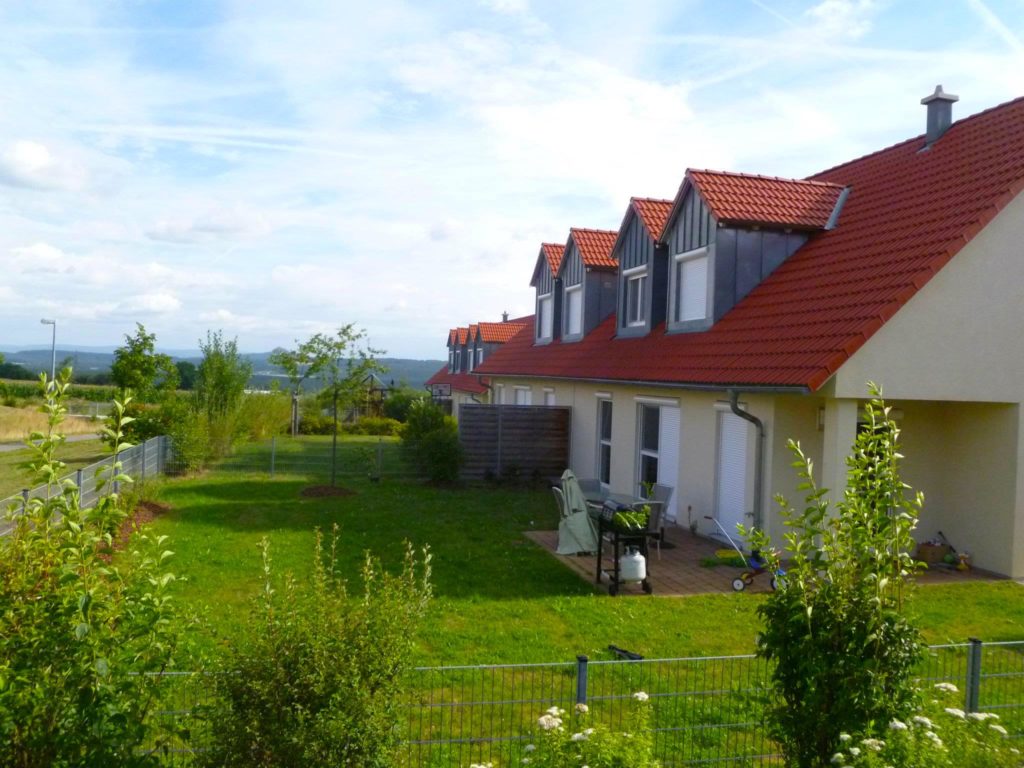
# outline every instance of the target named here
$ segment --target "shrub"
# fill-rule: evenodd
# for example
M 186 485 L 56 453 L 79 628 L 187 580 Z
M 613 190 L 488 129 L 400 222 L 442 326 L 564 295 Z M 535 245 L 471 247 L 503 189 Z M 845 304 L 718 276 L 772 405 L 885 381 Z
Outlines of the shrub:
M 200 470 L 207 463 L 211 453 L 205 415 L 195 410 L 190 399 L 186 397 L 178 396 L 166 400 L 161 409 L 166 431 L 171 439 L 174 468 L 180 472 L 194 472 Z
M 415 401 L 428 399 L 429 394 L 422 390 L 416 390 L 409 387 L 401 387 L 390 392 L 383 404 L 383 412 L 386 417 L 402 422 L 407 420 L 410 407 Z
M 301 586 L 289 576 L 280 594 L 274 589 L 268 542 L 262 541 L 264 586 L 251 614 L 247 631 L 208 680 L 218 699 L 208 714 L 213 748 L 199 757 L 202 764 L 216 767 L 255 766 L 279 767 L 320 765 L 383 768 L 393 766 L 399 735 L 393 724 L 399 719 L 399 696 L 415 630 L 430 597 L 430 556 L 426 551 L 418 562 L 411 546 L 407 545 L 403 569 L 397 576 L 384 573 L 377 561 L 368 555 L 362 568 L 363 595 L 357 600 L 350 599 L 336 570 L 335 549 L 337 527 L 326 557 L 318 530 L 309 583 Z
M 811 463 L 796 443 L 789 441 L 807 498 L 805 510 L 796 513 L 780 496 L 781 514 L 789 532 L 784 536 L 793 560 L 781 586 L 757 610 L 766 625 L 758 640 L 758 654 L 774 663 L 771 685 L 776 696 L 767 716 L 773 735 L 782 744 L 787 764 L 803 768 L 824 765 L 837 750 L 840 733 L 866 733 L 897 718 L 902 720 L 915 704 L 914 669 L 922 654 L 921 636 L 902 614 L 904 580 L 918 568 L 910 554 L 914 544 L 912 536 L 922 502 L 920 493 L 910 499 L 899 475 L 899 430 L 873 384 L 862 430 L 858 434 L 848 461 L 847 489 L 832 511 L 813 480 Z M 768 556 L 770 570 L 777 568 L 777 559 L 763 534 L 746 532 L 753 548 Z
M 5 516 L 14 528 L 0 540 L 0 764 L 8 766 L 131 766 L 156 764 L 156 755 L 142 752 L 141 747 L 164 744 L 171 734 L 161 730 L 164 720 L 148 717 L 166 682 L 158 675 L 171 664 L 180 633 L 171 592 L 176 577 L 165 569 L 168 553 L 163 540 L 137 535 L 130 543 L 129 551 L 111 561 L 112 537 L 125 517 L 111 482 L 129 483 L 118 462 L 100 471 L 101 497 L 94 509 L 82 509 L 75 483 L 55 484 L 65 465 L 56 458 L 70 371 L 65 369 L 58 381 L 46 383 L 47 431 L 32 434 L 30 466 L 38 481 L 53 486 L 49 499 L 31 499 L 23 516 L 9 509 Z M 118 421 L 111 442 L 123 449 Z M 114 404 L 123 418 L 124 404 Z
M 401 431 L 403 455 L 423 475 L 434 483 L 451 482 L 457 479 L 462 460 L 462 450 L 455 420 L 445 414 L 438 406 L 427 400 L 414 401 L 409 410 L 408 419 Z
M 345 434 L 379 436 L 392 436 L 397 434 L 402 426 L 400 422 L 394 419 L 383 417 L 363 417 L 352 423 L 341 424 L 340 433 Z
M 290 394 L 275 392 L 244 395 L 240 402 L 237 419 L 237 434 L 248 440 L 263 440 L 286 431 L 291 413 Z
M 307 435 L 332 435 L 334 430 L 334 425 L 332 417 L 313 411 L 303 411 L 300 417 L 299 424 L 299 433 Z

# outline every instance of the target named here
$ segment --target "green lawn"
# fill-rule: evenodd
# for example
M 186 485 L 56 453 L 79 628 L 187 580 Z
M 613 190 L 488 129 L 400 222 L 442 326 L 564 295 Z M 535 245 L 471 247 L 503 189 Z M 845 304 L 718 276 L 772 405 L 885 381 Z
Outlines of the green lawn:
M 363 553 L 369 549 L 390 565 L 399 562 L 402 539 L 431 547 L 434 555 L 434 604 L 421 637 L 417 664 L 447 664 L 570 661 L 580 652 L 597 659 L 608 658 L 610 642 L 650 657 L 739 654 L 752 651 L 758 627 L 756 609 L 762 596 L 736 593 L 680 598 L 608 598 L 523 537 L 523 531 L 556 527 L 555 507 L 547 490 L 475 489 L 439 489 L 392 477 L 374 485 L 361 473 L 346 475 L 340 483 L 357 493 L 343 498 L 301 499 L 300 490 L 319 479 L 289 475 L 217 470 L 197 478 L 165 482 L 157 495 L 173 509 L 152 524 L 156 532 L 170 536 L 174 570 L 188 577 L 181 596 L 205 614 L 208 625 L 223 636 L 237 632 L 259 581 L 258 540 L 268 536 L 277 572 L 308 573 L 314 529 L 340 525 L 343 566 L 354 584 Z M 1011 582 L 1000 582 L 919 587 L 910 604 L 930 642 L 963 641 L 972 635 L 987 640 L 1024 639 L 1024 589 Z M 343 451 L 352 460 L 361 441 L 345 441 Z M 387 444 L 389 466 L 396 466 L 395 445 Z M 217 640 L 205 635 L 199 643 L 208 647 Z
M 34 484 L 27 472 L 17 466 L 31 457 L 30 451 L 26 449 L 0 453 L 0 500 L 18 493 L 24 488 Z M 100 440 L 96 439 L 64 444 L 58 457 L 68 465 L 66 472 L 70 473 L 77 469 L 99 461 L 109 455 L 107 448 Z

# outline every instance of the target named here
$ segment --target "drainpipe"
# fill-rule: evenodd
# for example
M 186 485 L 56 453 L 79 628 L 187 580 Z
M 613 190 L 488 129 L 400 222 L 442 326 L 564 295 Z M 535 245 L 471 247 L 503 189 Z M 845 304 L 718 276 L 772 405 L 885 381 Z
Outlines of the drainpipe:
M 728 390 L 730 409 L 736 415 L 753 424 L 757 431 L 757 440 L 755 450 L 754 505 L 753 525 L 758 528 L 762 528 L 763 484 L 763 474 L 765 431 L 763 422 L 752 414 L 741 409 L 738 402 L 740 394 L 738 390 Z

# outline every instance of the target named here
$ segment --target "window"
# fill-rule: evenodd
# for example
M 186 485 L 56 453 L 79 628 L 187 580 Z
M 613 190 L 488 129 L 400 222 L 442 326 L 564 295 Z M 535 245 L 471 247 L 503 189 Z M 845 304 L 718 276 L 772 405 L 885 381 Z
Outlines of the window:
M 460 372 L 462 364 L 461 357 L 461 350 L 456 350 L 455 355 L 455 372 Z
M 646 270 L 626 275 L 625 310 L 626 326 L 643 326 L 646 321 L 646 314 L 644 306 L 645 289 L 647 280 Z
M 521 387 L 517 386 L 514 390 L 515 402 L 516 405 L 531 405 L 532 397 L 531 389 L 528 387 Z
M 549 340 L 553 338 L 553 297 L 551 293 L 538 298 L 537 327 L 537 339 Z
M 483 347 L 479 347 L 476 351 L 477 357 L 476 362 L 477 366 L 483 363 L 484 355 L 484 351 Z
M 455 355 L 453 350 L 449 350 L 448 361 L 448 369 L 449 373 L 453 373 L 455 369 L 454 368 Z
M 565 295 L 566 305 L 566 335 L 578 335 L 582 333 L 583 323 L 583 315 L 582 286 L 576 286 L 566 289 Z
M 504 404 L 504 384 L 496 384 L 494 390 L 494 404 Z
M 471 372 L 474 370 L 475 362 L 475 354 L 473 349 L 467 349 L 468 365 L 468 371 Z
M 611 447 L 612 427 L 612 401 L 601 399 L 598 405 L 598 468 L 597 472 L 599 480 L 605 486 L 610 484 Z
M 639 446 L 638 479 L 641 484 L 658 483 L 659 442 L 660 434 L 660 410 L 658 406 L 640 404 L 639 409 L 639 425 L 640 433 Z
M 556 398 L 554 389 L 546 388 L 544 390 L 544 406 L 556 406 Z
M 708 314 L 708 295 L 709 259 L 706 247 L 695 251 L 677 255 L 674 262 L 675 304 L 672 318 L 677 322 L 682 322 L 706 319 Z

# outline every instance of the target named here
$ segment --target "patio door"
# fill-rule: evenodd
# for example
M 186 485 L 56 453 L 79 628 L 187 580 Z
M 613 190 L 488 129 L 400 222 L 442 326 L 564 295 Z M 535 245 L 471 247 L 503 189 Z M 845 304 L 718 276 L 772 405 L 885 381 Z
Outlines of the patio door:
M 676 406 L 641 403 L 638 410 L 639 439 L 638 464 L 638 486 L 655 483 L 673 488 L 672 495 L 665 509 L 665 518 L 672 520 L 676 520 L 676 508 L 675 504 L 680 452 L 680 408 Z
M 719 523 L 733 539 L 737 538 L 737 524 L 749 524 L 752 510 L 748 490 L 748 473 L 750 446 L 750 423 L 728 410 L 720 410 L 718 416 L 718 444 L 715 516 Z

